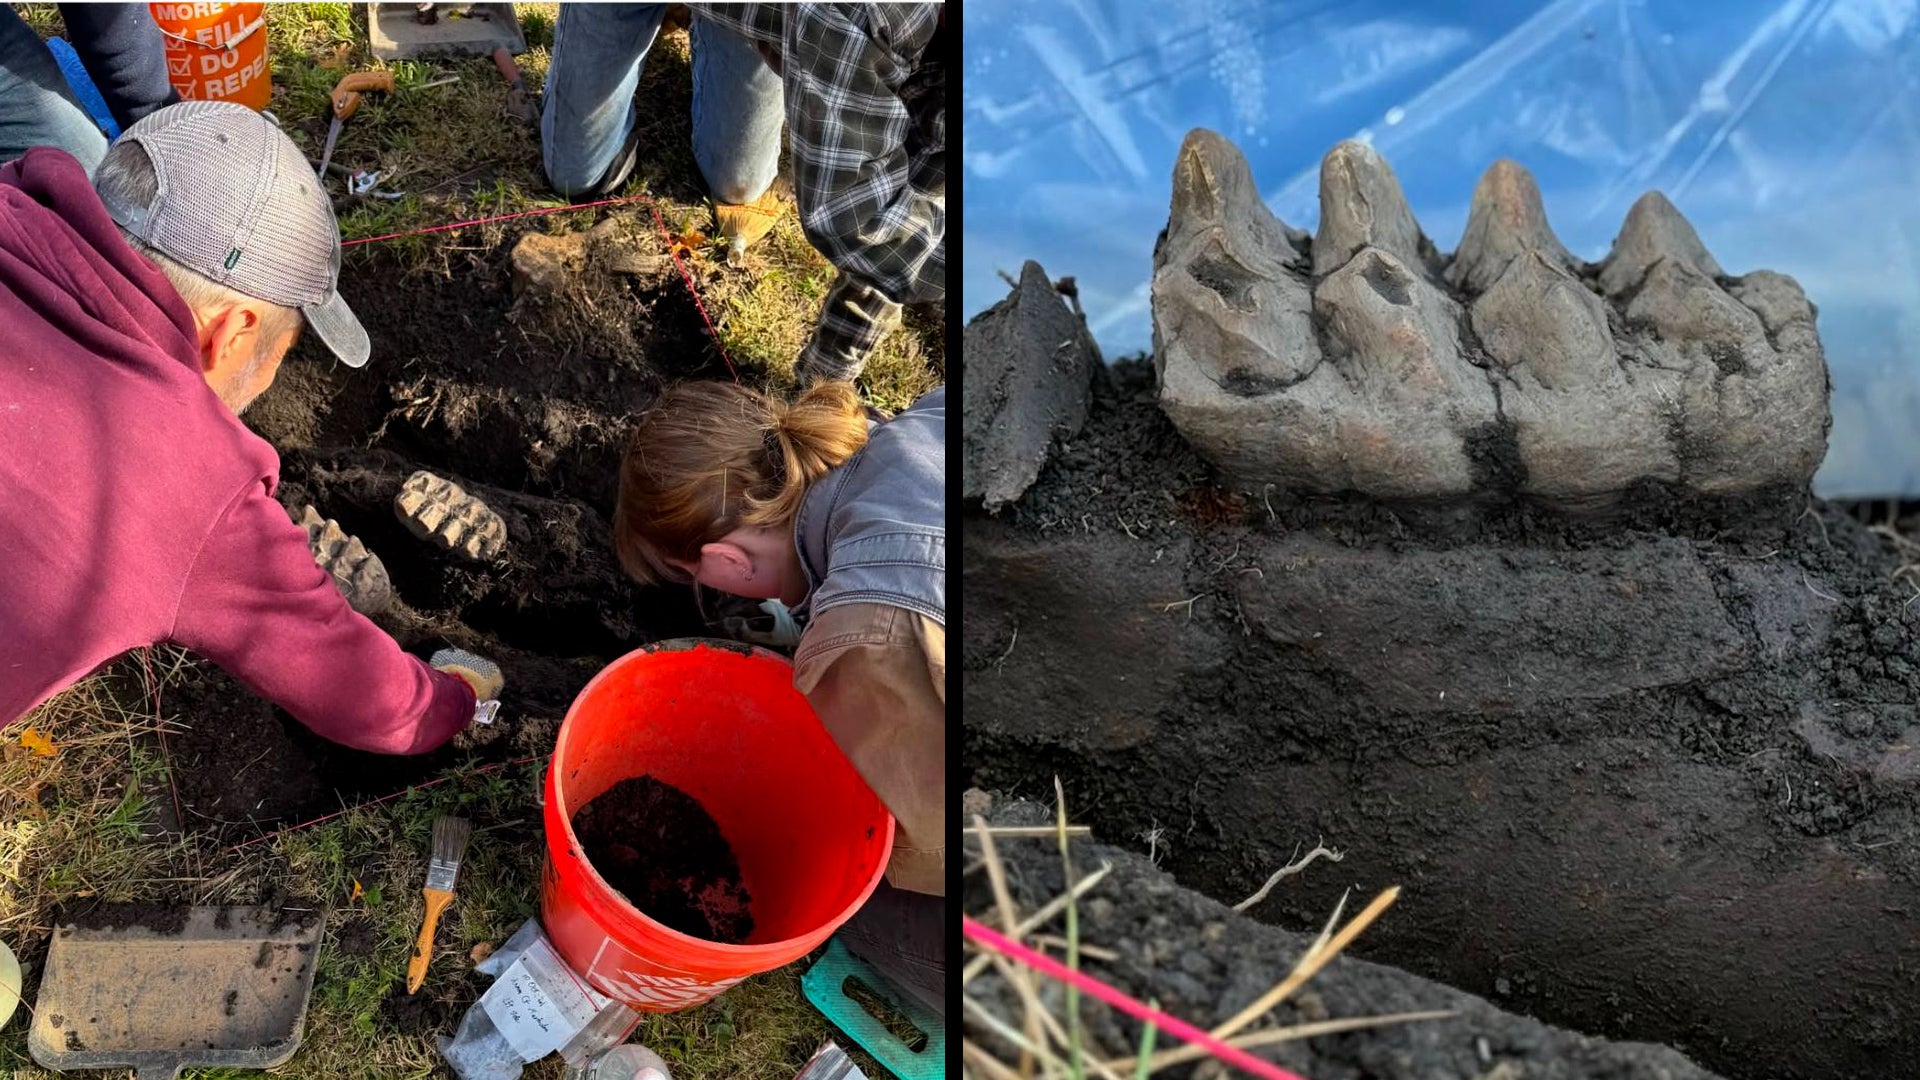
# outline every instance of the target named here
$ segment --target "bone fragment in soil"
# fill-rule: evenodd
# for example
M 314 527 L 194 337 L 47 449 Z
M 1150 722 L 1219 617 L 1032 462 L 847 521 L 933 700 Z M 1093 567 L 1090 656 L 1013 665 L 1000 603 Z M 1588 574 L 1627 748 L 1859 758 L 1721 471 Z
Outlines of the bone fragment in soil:
M 1307 245 L 1269 212 L 1237 147 L 1212 131 L 1190 132 L 1176 160 L 1169 226 L 1155 253 L 1152 291 L 1159 401 L 1185 439 L 1235 480 L 1306 492 L 1348 492 L 1407 501 L 1526 497 L 1571 510 L 1603 508 L 1648 485 L 1715 497 L 1806 485 L 1824 455 L 1829 421 L 1827 373 L 1810 303 L 1792 278 L 1763 270 L 1730 279 L 1669 200 L 1653 191 L 1634 204 L 1608 257 L 1594 266 L 1577 261 L 1553 234 L 1536 183 L 1522 166 L 1496 161 L 1477 185 L 1458 251 L 1446 257 L 1423 235 L 1387 162 L 1371 147 L 1342 142 L 1322 161 L 1320 232 Z
M 480 500 L 452 482 L 423 470 L 409 476 L 394 500 L 395 512 L 404 526 L 415 536 L 476 562 L 490 561 L 499 555 L 505 544 L 506 528 L 504 521 Z
M 968 323 L 963 344 L 969 370 L 964 391 L 963 497 L 980 500 L 990 512 L 1012 503 L 1034 482 L 1052 451 L 1075 438 L 1085 421 L 1100 355 L 1082 319 L 1037 262 L 1027 261 L 1012 294 Z

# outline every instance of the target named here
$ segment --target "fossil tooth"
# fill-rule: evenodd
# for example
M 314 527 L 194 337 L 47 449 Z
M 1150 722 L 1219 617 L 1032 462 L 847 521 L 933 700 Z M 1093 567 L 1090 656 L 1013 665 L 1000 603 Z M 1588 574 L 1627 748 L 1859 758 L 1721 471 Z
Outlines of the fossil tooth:
M 1410 268 L 1424 269 L 1424 249 L 1428 247 L 1395 176 L 1385 160 L 1372 146 L 1349 140 L 1336 145 L 1323 159 L 1320 176 L 1321 219 L 1313 247 L 1313 273 L 1321 277 L 1336 271 L 1363 248 L 1371 246 L 1389 253 Z
M 1437 393 L 1454 382 L 1457 368 L 1471 374 L 1471 381 L 1484 383 L 1484 377 L 1460 360 L 1458 305 L 1388 251 L 1368 246 L 1320 284 L 1315 293 L 1315 305 L 1334 337 L 1346 346 L 1347 355 L 1338 362 L 1351 380 L 1384 393 Z
M 414 535 L 477 562 L 490 561 L 499 554 L 506 540 L 505 522 L 481 500 L 453 482 L 422 470 L 411 474 L 395 497 L 394 508 L 402 524 Z
M 1544 389 L 1559 389 L 1600 382 L 1615 371 L 1615 350 L 1603 301 L 1558 264 L 1546 251 L 1530 250 L 1509 261 L 1503 274 L 1472 303 L 1471 325 L 1490 358 L 1507 372 L 1523 366 Z
M 1504 159 L 1495 162 L 1476 183 L 1466 227 L 1458 249 L 1446 272 L 1447 282 L 1479 292 L 1494 286 L 1517 256 L 1534 251 L 1550 264 L 1570 268 L 1574 260 L 1549 228 L 1539 188 L 1530 173 L 1516 162 Z
M 1711 278 L 1724 273 L 1701 241 L 1693 228 L 1666 197 L 1657 191 L 1650 191 L 1637 200 L 1630 210 L 1610 253 L 1601 265 L 1600 278 L 1602 289 L 1610 297 L 1617 297 L 1639 286 L 1651 268 L 1662 259 L 1670 259 Z
M 310 549 L 318 565 L 330 575 L 352 608 L 363 615 L 375 615 L 385 610 L 392 604 L 393 594 L 390 580 L 382 563 L 358 538 L 346 534 L 336 521 L 322 518 L 313 506 L 305 505 L 295 522 L 308 532 Z
M 1255 186 L 1247 159 L 1233 143 L 1210 129 L 1194 128 L 1184 139 L 1174 169 L 1172 203 L 1168 231 L 1168 245 L 1178 247 L 1180 241 L 1211 227 L 1224 224 L 1236 239 L 1236 248 L 1256 250 L 1275 262 L 1291 262 L 1300 256 L 1283 223 L 1273 215 Z
M 1606 262 L 1589 268 L 1554 238 L 1534 179 L 1514 162 L 1497 162 L 1481 177 L 1456 256 L 1444 262 L 1421 233 L 1392 172 L 1374 150 L 1352 142 L 1335 147 L 1321 165 L 1322 220 L 1312 245 L 1256 240 L 1272 223 L 1236 150 L 1212 133 L 1196 133 L 1176 168 L 1174 218 L 1155 256 L 1152 292 L 1159 405 L 1188 442 L 1236 482 L 1311 492 L 1351 491 L 1382 499 L 1452 500 L 1471 495 L 1523 496 L 1580 513 L 1638 497 L 1648 483 L 1714 496 L 1806 486 L 1826 451 L 1830 393 L 1812 306 L 1792 279 L 1763 271 L 1729 279 L 1667 199 L 1651 193 L 1634 205 Z M 1280 252 L 1311 253 L 1312 276 Z
M 1655 263 L 1646 273 L 1640 288 L 1624 311 L 1629 320 L 1653 326 L 1665 345 L 1687 356 L 1704 355 L 1728 373 L 1761 363 L 1772 353 L 1760 315 L 1738 302 L 1701 271 L 1684 262 L 1664 260 Z
M 1171 211 L 1167 232 L 1155 252 L 1152 301 L 1155 323 L 1155 355 L 1166 392 L 1177 398 L 1188 385 L 1200 394 L 1222 389 L 1242 399 L 1266 394 L 1298 382 L 1317 367 L 1321 359 L 1311 320 L 1311 298 L 1302 275 L 1288 266 L 1300 257 L 1283 224 L 1261 199 L 1246 159 L 1230 141 L 1207 129 L 1194 129 L 1185 139 L 1174 169 Z

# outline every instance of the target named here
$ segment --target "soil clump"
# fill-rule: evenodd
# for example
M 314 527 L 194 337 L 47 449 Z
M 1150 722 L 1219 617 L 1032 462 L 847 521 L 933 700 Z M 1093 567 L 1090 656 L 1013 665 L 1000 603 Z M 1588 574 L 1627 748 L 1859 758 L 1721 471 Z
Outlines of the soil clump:
M 141 927 L 162 936 L 180 933 L 185 927 L 189 913 L 188 906 L 149 902 L 135 902 L 118 904 L 97 903 L 62 912 L 55 924 L 90 930 Z
M 373 953 L 377 940 L 377 929 L 370 919 L 360 916 L 356 916 L 347 920 L 336 932 L 336 947 L 341 954 L 356 957 L 365 957 Z
M 752 934 L 751 898 L 742 884 L 738 862 L 715 822 L 698 802 L 676 788 L 648 775 L 620 781 L 577 811 L 572 824 L 583 851 L 597 872 L 635 907 L 649 917 L 683 934 L 728 944 L 743 944 Z

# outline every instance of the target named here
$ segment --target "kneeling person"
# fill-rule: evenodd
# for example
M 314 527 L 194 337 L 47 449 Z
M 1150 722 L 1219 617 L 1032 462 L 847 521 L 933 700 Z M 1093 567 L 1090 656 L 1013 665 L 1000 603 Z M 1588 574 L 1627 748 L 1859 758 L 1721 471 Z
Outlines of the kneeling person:
M 894 815 L 899 826 L 885 884 L 841 932 L 851 949 L 937 1012 L 944 1012 L 945 748 L 944 584 L 945 457 L 944 388 L 936 389 L 896 418 L 871 430 L 858 397 L 847 382 L 819 383 L 790 405 L 733 384 L 691 382 L 670 388 L 638 424 L 622 463 L 614 542 L 623 567 L 638 581 L 691 583 L 754 599 L 779 599 L 809 620 L 795 655 L 795 681 L 841 749 Z
M 369 339 L 337 292 L 340 242 L 328 197 L 299 150 L 271 121 L 235 103 L 187 102 L 156 111 L 131 127 L 107 152 L 92 181 L 71 154 L 39 147 L 0 168 L 0 581 L 0 722 L 11 721 L 129 648 L 171 641 L 214 661 L 324 737 L 362 750 L 403 754 L 434 750 L 472 722 L 478 698 L 498 694 L 498 669 L 470 660 L 456 672 L 434 670 L 354 611 L 311 555 L 307 534 L 276 501 L 278 455 L 237 417 L 270 384 L 304 324 L 350 367 L 366 363 Z

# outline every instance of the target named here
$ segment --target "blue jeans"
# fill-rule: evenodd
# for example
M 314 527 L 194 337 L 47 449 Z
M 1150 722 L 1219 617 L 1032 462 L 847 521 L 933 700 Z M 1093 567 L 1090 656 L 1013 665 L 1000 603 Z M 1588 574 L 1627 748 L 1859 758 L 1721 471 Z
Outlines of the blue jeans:
M 56 146 L 75 156 L 90 175 L 103 157 L 107 147 L 106 138 L 76 100 L 49 49 L 8 4 L 0 4 L 0 162 L 13 160 L 33 146 Z
M 625 179 L 607 175 L 634 126 L 633 99 L 645 58 L 657 36 L 667 4 L 574 4 L 561 5 L 545 89 L 541 123 L 543 162 L 550 184 L 561 194 L 573 198 L 604 184 L 609 189 Z M 693 152 L 714 199 L 729 203 L 751 203 L 770 187 L 777 172 L 783 111 L 782 83 L 749 40 L 695 17 L 691 28 Z

